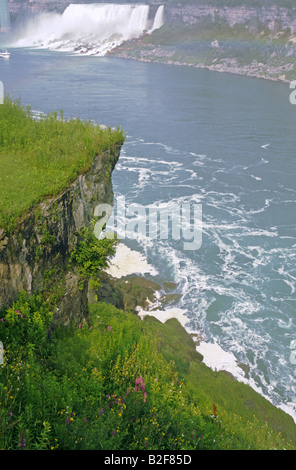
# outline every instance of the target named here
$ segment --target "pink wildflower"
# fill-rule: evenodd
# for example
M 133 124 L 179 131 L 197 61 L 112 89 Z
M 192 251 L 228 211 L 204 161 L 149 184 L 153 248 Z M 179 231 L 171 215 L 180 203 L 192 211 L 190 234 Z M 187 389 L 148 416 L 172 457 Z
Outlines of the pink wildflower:
M 25 437 L 23 436 L 21 439 L 21 441 L 19 445 L 19 447 L 24 448 L 26 445 L 25 441 Z

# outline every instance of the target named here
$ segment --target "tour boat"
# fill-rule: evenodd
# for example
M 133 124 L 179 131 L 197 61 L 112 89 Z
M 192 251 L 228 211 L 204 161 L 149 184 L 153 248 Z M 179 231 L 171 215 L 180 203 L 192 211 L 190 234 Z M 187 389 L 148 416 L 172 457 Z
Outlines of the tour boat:
M 3 50 L 1 51 L 0 49 L 0 57 L 2 57 L 8 59 L 10 58 L 10 52 L 6 51 L 8 50 Z

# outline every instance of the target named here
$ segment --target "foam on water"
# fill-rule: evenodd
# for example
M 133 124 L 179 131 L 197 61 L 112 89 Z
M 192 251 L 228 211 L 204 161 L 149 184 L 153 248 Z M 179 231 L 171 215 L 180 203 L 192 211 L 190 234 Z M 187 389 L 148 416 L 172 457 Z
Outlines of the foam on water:
M 145 316 L 152 316 L 159 320 L 160 322 L 164 323 L 170 319 L 173 318 L 177 319 L 181 325 L 185 328 L 187 323 L 188 323 L 188 319 L 185 314 L 186 314 L 186 310 L 185 310 L 178 308 L 169 308 L 164 310 L 156 309 L 148 310 L 148 311 L 138 306 L 137 310 L 138 314 L 141 319 L 145 319 Z
M 174 149 L 159 143 L 131 140 L 126 142 L 123 154 L 114 173 L 114 186 L 117 193 L 124 184 L 125 174 L 129 183 L 129 190 L 125 193 L 126 199 L 155 202 L 164 209 L 172 204 L 203 203 L 203 249 L 189 254 L 183 250 L 180 242 L 171 240 L 150 240 L 148 236 L 139 236 L 138 242 L 151 264 L 157 266 L 158 274 L 177 282 L 180 298 L 176 306 L 179 319 L 189 332 L 199 332 L 203 339 L 197 347 L 207 365 L 216 370 L 226 370 L 234 375 L 237 379 L 250 385 L 261 394 L 295 418 L 296 409 L 293 397 L 294 370 L 289 361 L 289 344 L 295 333 L 296 326 L 291 317 L 289 297 L 283 295 L 284 284 L 294 302 L 296 272 L 291 269 L 293 258 L 296 254 L 295 237 L 279 237 L 280 226 L 261 224 L 260 217 L 267 217 L 270 210 L 283 199 L 280 193 L 268 198 L 269 189 L 256 189 L 258 196 L 255 203 L 242 203 L 241 193 L 246 188 L 238 189 L 229 184 L 220 185 L 224 172 L 218 172 L 225 161 L 202 154 Z M 208 176 L 213 172 L 221 176 L 215 185 L 221 189 L 213 190 Z M 248 169 L 268 164 L 260 154 Z M 172 312 L 160 310 L 155 314 L 164 321 Z M 166 188 L 161 199 L 153 189 Z M 243 164 L 237 171 L 249 172 Z M 241 363 L 247 365 L 248 373 L 240 367 Z M 120 176 L 120 185 L 117 184 L 116 171 Z M 203 186 L 198 183 L 202 178 Z M 279 331 L 286 332 L 282 336 Z M 133 155 L 135 147 L 137 154 Z M 135 178 L 130 178 L 132 172 Z
M 215 342 L 213 343 L 201 341 L 196 348 L 197 351 L 205 357 L 203 361 L 207 366 L 216 371 L 220 371 L 222 370 L 230 372 L 235 377 L 242 382 L 247 383 L 247 381 L 244 376 L 243 370 L 239 367 L 238 362 L 233 354 L 225 351 Z
M 146 258 L 140 253 L 136 251 L 131 249 L 122 243 L 117 246 L 116 255 L 112 258 L 109 266 L 106 270 L 107 273 L 116 278 L 120 278 L 132 274 L 146 274 L 157 275 L 157 270 L 147 262 Z

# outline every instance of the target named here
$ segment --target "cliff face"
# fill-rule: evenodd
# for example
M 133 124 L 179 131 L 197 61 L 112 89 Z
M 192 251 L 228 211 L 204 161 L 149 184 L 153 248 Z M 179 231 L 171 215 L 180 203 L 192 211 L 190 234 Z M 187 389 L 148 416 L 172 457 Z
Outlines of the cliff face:
M 79 321 L 88 316 L 88 286 L 86 282 L 81 290 L 78 286 L 78 272 L 68 269 L 68 261 L 70 252 L 75 242 L 76 234 L 82 227 L 88 225 L 93 217 L 95 206 L 101 203 L 113 204 L 113 196 L 111 174 L 120 154 L 120 147 L 115 147 L 96 157 L 90 170 L 85 174 L 78 177 L 67 189 L 57 196 L 47 199 L 35 206 L 28 214 L 24 215 L 17 228 L 13 234 L 8 235 L 0 228 L 0 308 L 11 304 L 16 298 L 19 291 L 24 290 L 30 293 L 34 291 L 42 290 L 50 298 L 54 298 L 56 305 L 55 319 L 60 322 Z
M 48 11 L 55 11 L 61 13 L 65 10 L 65 8 L 72 2 L 65 0 L 25 0 L 21 1 L 17 0 L 8 0 L 9 10 L 12 16 L 19 16 L 29 14 L 33 14 L 40 13 Z M 76 3 L 74 1 L 71 3 Z
M 254 27 L 257 22 L 263 23 L 270 31 L 275 31 L 279 29 L 284 30 L 291 28 L 292 34 L 296 29 L 296 8 L 290 9 L 285 8 L 275 5 L 268 7 L 249 7 L 245 5 L 238 7 L 218 7 L 207 5 L 186 5 L 182 6 L 177 6 L 166 8 L 166 17 L 168 22 L 182 22 L 189 25 L 192 25 L 197 23 L 205 17 L 210 17 L 214 23 L 217 17 L 224 19 L 232 28 L 235 24 L 254 23 Z
M 296 8 L 287 8 L 279 6 L 280 2 L 276 5 L 264 7 L 251 7 L 247 6 L 247 0 L 245 5 L 237 7 L 232 7 L 224 6 L 220 7 L 209 5 L 195 5 L 193 0 L 191 4 L 180 4 L 172 5 L 166 1 L 162 2 L 165 6 L 166 21 L 171 23 L 180 22 L 191 25 L 195 24 L 205 17 L 210 17 L 214 22 L 216 17 L 225 19 L 230 26 L 247 22 L 254 23 L 259 22 L 266 25 L 272 31 L 279 29 L 284 30 L 290 27 L 292 33 L 296 31 Z M 84 3 L 83 1 L 77 0 L 21 0 L 8 0 L 10 14 L 18 16 L 28 13 L 34 14 L 49 11 L 56 11 L 62 13 L 70 3 Z M 154 2 L 148 1 L 142 3 L 152 3 L 152 5 L 161 4 L 161 1 Z M 130 3 L 128 2 L 118 2 L 121 3 Z

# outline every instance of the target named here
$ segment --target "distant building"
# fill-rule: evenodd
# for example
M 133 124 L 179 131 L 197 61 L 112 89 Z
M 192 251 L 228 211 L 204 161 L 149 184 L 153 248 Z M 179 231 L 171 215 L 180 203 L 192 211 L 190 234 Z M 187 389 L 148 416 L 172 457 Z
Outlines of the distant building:
M 9 31 L 10 27 L 10 17 L 8 5 L 8 0 L 0 0 L 0 32 L 5 32 Z

